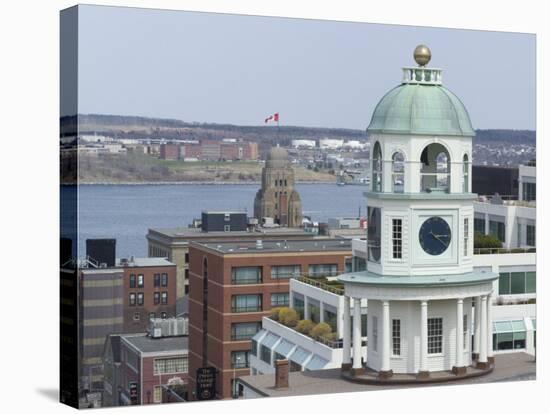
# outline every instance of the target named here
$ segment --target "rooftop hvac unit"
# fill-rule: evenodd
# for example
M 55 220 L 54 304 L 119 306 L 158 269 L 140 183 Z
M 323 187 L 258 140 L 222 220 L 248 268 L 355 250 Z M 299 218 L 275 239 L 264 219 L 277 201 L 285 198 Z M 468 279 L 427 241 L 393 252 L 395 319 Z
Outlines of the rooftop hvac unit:
M 162 336 L 162 333 L 160 328 L 153 328 L 152 333 L 152 337 L 154 338 L 158 338 Z

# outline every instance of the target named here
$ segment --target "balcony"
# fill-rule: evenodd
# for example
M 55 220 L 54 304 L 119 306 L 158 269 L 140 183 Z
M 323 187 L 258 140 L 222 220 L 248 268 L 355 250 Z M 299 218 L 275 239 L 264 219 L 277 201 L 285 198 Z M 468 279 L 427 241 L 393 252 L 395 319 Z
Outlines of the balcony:
M 307 276 L 300 276 L 295 278 L 295 279 L 299 281 L 327 291 L 334 294 L 340 295 L 344 295 L 344 284 L 337 280 L 330 280 L 326 277 L 322 276 L 323 277 L 315 277 L 315 278 Z

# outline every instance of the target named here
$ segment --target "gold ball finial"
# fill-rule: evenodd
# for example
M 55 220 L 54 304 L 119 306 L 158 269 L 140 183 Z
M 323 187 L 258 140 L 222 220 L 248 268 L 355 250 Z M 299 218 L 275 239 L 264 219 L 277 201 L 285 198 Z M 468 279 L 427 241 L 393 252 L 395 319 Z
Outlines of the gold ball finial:
M 415 49 L 413 55 L 416 62 L 419 66 L 424 66 L 428 64 L 431 59 L 431 52 L 429 48 L 427 46 L 423 45 L 418 45 Z

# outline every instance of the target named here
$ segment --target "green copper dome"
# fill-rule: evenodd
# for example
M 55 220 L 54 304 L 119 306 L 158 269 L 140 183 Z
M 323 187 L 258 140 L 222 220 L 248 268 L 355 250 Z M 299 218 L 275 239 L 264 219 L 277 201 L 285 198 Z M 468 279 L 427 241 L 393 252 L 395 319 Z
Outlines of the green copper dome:
M 415 134 L 430 135 L 474 136 L 475 134 L 468 114 L 465 107 L 458 97 L 442 86 L 437 84 L 405 83 L 389 91 L 380 101 L 375 109 L 367 132 L 374 133 Z

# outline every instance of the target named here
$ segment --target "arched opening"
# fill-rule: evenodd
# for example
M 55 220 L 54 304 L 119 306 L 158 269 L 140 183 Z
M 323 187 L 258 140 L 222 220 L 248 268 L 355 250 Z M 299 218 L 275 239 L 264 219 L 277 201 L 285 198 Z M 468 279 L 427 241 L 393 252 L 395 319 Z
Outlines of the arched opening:
M 392 191 L 396 193 L 403 193 L 405 184 L 405 168 L 404 170 L 405 162 L 404 154 L 398 151 L 392 155 Z
M 469 162 L 468 155 L 464 153 L 463 160 L 463 192 L 466 193 L 470 192 L 469 175 Z
M 421 192 L 449 192 L 450 186 L 450 171 L 451 157 L 446 147 L 439 143 L 433 143 L 426 146 L 422 152 L 420 159 L 422 164 L 421 171 Z
M 381 147 L 379 142 L 377 141 L 374 146 L 373 150 L 372 163 L 372 187 L 373 191 L 378 192 L 382 192 L 382 152 Z

